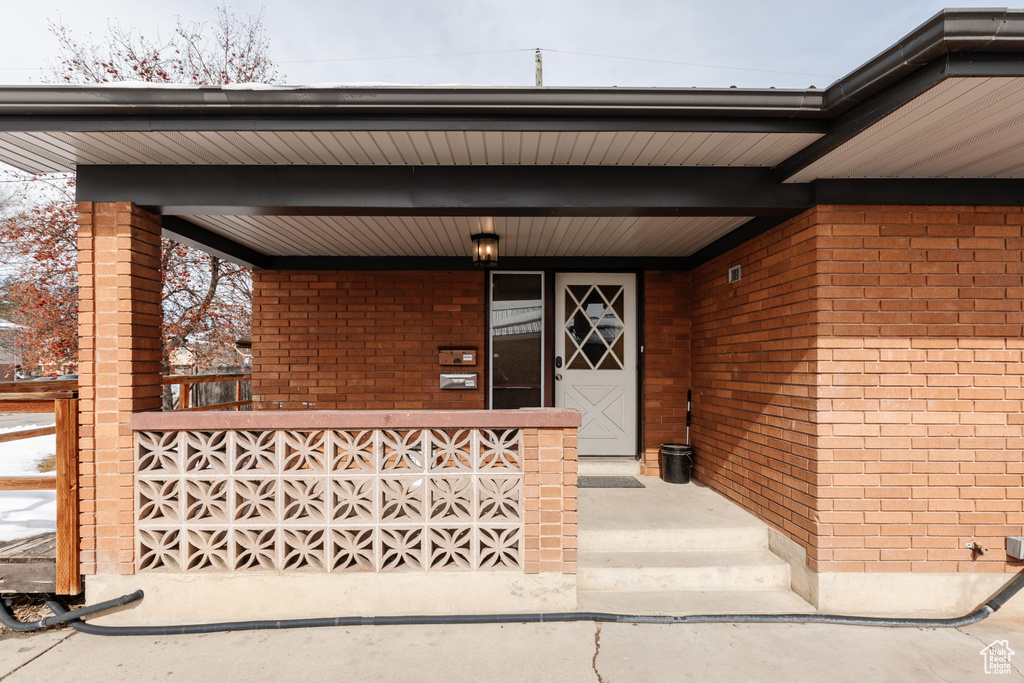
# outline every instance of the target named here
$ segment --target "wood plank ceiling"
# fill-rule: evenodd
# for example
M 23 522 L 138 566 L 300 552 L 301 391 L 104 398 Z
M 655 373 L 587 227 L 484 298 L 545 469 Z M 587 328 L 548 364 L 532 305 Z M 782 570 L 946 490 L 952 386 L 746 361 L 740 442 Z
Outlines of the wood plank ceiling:
M 1024 79 L 1007 77 L 948 78 L 910 101 L 788 179 L 789 182 L 806 182 L 819 178 L 1024 178 Z
M 604 165 L 627 166 L 773 166 L 821 136 L 816 133 L 737 133 L 622 131 L 501 132 L 469 131 L 185 131 L 107 132 L 0 132 L 0 161 L 36 173 L 69 171 L 80 165 L 136 164 L 245 165 Z
M 193 216 L 182 218 L 263 253 L 286 256 L 320 255 L 343 256 L 470 256 L 470 235 L 481 230 L 487 219 L 470 217 L 402 216 Z M 494 217 L 493 230 L 501 237 L 500 255 L 508 256 L 603 257 L 665 257 L 688 256 L 746 222 L 751 217 Z

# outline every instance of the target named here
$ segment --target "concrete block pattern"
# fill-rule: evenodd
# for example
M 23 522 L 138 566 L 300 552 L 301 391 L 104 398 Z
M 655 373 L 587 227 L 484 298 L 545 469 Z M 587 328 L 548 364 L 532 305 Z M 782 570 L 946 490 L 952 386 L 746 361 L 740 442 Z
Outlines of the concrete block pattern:
M 376 429 L 360 431 L 312 430 L 137 432 L 136 543 L 139 571 L 202 572 L 273 571 L 356 572 L 399 571 L 522 570 L 524 494 L 520 429 Z

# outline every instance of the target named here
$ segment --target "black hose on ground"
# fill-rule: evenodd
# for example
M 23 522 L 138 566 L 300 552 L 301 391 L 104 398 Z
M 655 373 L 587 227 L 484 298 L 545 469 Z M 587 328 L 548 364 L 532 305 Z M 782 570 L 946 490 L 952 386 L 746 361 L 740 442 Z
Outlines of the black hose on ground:
M 588 621 L 611 623 L 677 624 L 724 623 L 777 623 L 828 624 L 901 628 L 953 628 L 967 626 L 981 621 L 1000 609 L 1005 603 L 1024 588 L 1024 572 L 1020 572 L 984 605 L 967 615 L 953 618 L 903 618 L 852 616 L 811 613 L 805 614 L 741 614 L 672 616 L 650 615 L 628 615 L 594 612 L 571 612 L 520 614 L 350 617 L 245 621 L 167 626 L 103 626 L 80 621 L 81 610 L 69 611 L 54 598 L 45 602 L 55 615 L 58 621 L 65 621 L 76 630 L 87 634 L 113 636 L 153 636 L 209 633 L 231 631 L 342 626 L 427 625 L 510 623 L 543 623 Z M 136 600 L 141 591 L 91 607 L 83 608 L 91 613 L 112 607 L 111 602 L 123 604 Z M 0 608 L 0 617 L 5 625 L 13 618 L 5 606 Z M 16 622 L 29 627 L 16 630 L 38 630 L 37 622 L 28 625 Z
M 20 622 L 9 609 L 11 601 L 3 601 L 0 611 L 0 621 L 6 628 L 18 632 L 31 632 L 100 612 L 131 603 L 141 599 L 144 595 L 143 590 L 138 590 L 133 593 L 92 605 L 69 611 L 61 605 L 61 612 L 54 611 L 54 615 L 32 622 Z
M 55 616 L 28 623 L 18 621 L 4 604 L 0 610 L 0 622 L 10 629 L 21 632 L 29 632 L 67 621 L 77 631 L 98 635 L 141 635 L 145 636 L 206 633 L 241 630 L 261 630 L 339 626 L 386 625 L 427 625 L 505 623 L 544 623 L 590 621 L 612 623 L 676 624 L 717 623 L 811 623 L 892 627 L 939 628 L 961 627 L 979 622 L 995 612 L 1024 587 L 1024 571 L 1018 575 L 984 605 L 968 615 L 951 618 L 904 618 L 834 615 L 813 613 L 803 614 L 741 614 L 672 616 L 668 615 L 626 615 L 596 612 L 569 612 L 522 614 L 385 616 L 381 617 L 349 617 L 246 621 L 168 626 L 130 627 L 103 626 L 82 622 L 81 617 L 137 601 L 143 596 L 141 591 L 79 609 L 70 611 L 55 599 L 45 601 Z

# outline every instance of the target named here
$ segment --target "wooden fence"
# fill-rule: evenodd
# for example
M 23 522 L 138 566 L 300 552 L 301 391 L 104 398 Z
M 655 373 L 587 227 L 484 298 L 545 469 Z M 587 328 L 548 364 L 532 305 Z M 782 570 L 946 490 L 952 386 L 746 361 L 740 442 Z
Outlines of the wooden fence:
M 36 570 L 24 585 L 54 586 L 57 594 L 72 595 L 81 592 L 78 481 L 78 427 L 79 423 L 78 380 L 63 380 L 0 382 L 0 414 L 54 414 L 55 426 L 27 429 L 0 435 L 0 444 L 41 436 L 56 435 L 56 450 L 55 477 L 33 476 L 0 477 L 0 491 L 56 490 L 56 582 L 41 581 Z M 173 411 L 239 410 L 252 404 L 251 400 L 243 398 L 243 382 L 250 380 L 250 374 L 212 374 L 208 375 L 169 375 L 162 378 L 162 385 L 179 385 L 179 399 L 173 407 Z M 216 382 L 234 383 L 234 400 L 206 405 L 192 405 L 192 387 Z M 38 589 L 49 592 L 51 587 Z
M 170 410 L 179 411 L 203 411 L 233 409 L 237 410 L 252 405 L 252 399 L 243 399 L 243 382 L 251 380 L 251 374 L 208 374 L 204 375 L 165 375 L 162 379 L 162 385 L 179 385 L 178 399 Z M 204 405 L 192 405 L 192 387 L 198 385 L 223 382 L 234 382 L 234 400 Z
M 0 491 L 25 490 L 55 490 L 57 514 L 56 525 L 56 572 L 55 589 L 58 594 L 73 595 L 81 592 L 81 581 L 79 555 L 78 498 L 78 397 L 76 380 L 60 380 L 48 382 L 20 382 L 0 383 L 0 413 L 30 414 L 35 413 L 54 414 L 55 426 L 0 435 L 0 443 L 52 434 L 56 434 L 56 452 L 55 477 L 0 477 Z

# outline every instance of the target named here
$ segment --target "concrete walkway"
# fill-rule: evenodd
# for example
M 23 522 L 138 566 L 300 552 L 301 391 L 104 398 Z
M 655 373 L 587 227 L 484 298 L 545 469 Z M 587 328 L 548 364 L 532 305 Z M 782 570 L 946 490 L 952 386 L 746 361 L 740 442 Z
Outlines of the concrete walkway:
M 696 482 L 685 485 L 668 484 L 655 477 L 638 477 L 645 488 L 585 488 L 579 490 L 579 545 L 577 581 L 578 606 L 579 610 L 630 614 L 803 613 L 816 611 L 791 589 L 791 570 L 788 564 L 769 550 L 769 526 L 721 495 Z
M 340 628 L 228 633 L 194 636 L 116 638 L 57 632 L 0 640 L 0 679 L 5 683 L 68 681 L 107 683 L 118 681 L 342 681 L 545 682 L 595 681 L 605 683 L 680 681 L 819 681 L 840 682 L 979 681 L 1019 680 L 1024 662 L 1024 622 L 990 620 L 966 629 L 921 630 L 809 625 L 695 625 L 665 626 L 592 623 Z M 992 641 L 1005 639 L 1019 655 L 1010 676 L 985 675 L 981 649 Z

